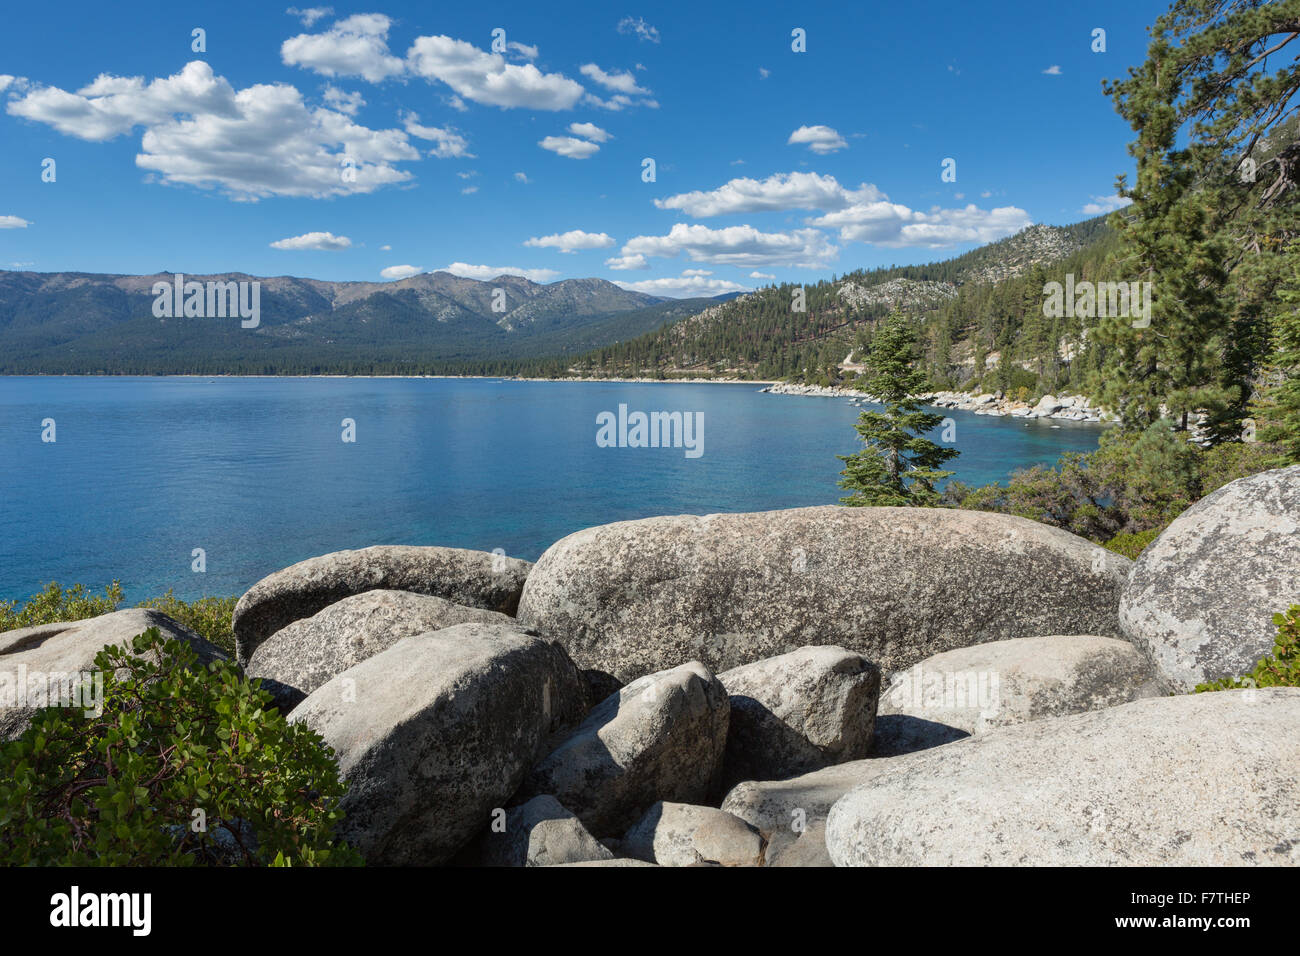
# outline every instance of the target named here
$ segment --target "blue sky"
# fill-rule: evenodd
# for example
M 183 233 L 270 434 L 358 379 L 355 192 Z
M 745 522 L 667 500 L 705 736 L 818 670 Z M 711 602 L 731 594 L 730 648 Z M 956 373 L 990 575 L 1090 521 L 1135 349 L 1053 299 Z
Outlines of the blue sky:
M 443 268 L 481 279 L 509 270 L 543 281 L 596 275 L 659 295 L 715 294 L 780 281 L 808 281 L 862 267 L 941 260 L 1036 222 L 1067 224 L 1113 206 L 1114 176 L 1131 168 L 1127 130 L 1100 85 L 1143 60 L 1147 26 L 1167 7 L 1164 2 L 847 4 L 441 4 L 392 2 L 330 7 L 308 1 L 289 11 L 276 3 L 12 5 L 0 46 L 0 268 L 38 271 L 244 273 L 374 281 Z M 1094 28 L 1105 29 L 1106 52 L 1092 52 Z M 942 182 L 943 160 L 956 161 L 956 182 Z M 792 51 L 794 28 L 805 30 L 806 52 Z M 193 51 L 192 29 L 205 30 L 205 52 Z M 54 159 L 54 182 L 41 181 L 45 159 Z M 644 159 L 655 162 L 655 182 L 643 182 Z

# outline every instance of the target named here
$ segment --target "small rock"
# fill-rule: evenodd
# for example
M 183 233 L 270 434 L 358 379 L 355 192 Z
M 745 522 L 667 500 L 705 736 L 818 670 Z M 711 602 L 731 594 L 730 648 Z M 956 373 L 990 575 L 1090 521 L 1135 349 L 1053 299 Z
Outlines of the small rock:
M 481 865 L 502 867 L 547 866 L 614 859 L 614 854 L 591 835 L 576 817 L 551 796 L 543 794 L 505 812 L 504 831 L 498 832 L 491 827 L 479 840 L 479 861 Z
M 733 815 L 712 807 L 661 801 L 653 805 L 640 820 L 624 836 L 621 847 L 628 855 L 664 866 L 688 866 L 703 862 L 731 866 L 761 866 L 765 842 L 758 830 Z

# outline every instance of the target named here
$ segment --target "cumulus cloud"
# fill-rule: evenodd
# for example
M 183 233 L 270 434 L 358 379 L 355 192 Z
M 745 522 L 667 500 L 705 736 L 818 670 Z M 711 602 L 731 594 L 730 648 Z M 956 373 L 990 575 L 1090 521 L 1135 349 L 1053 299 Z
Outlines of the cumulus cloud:
M 988 243 L 1013 234 L 1033 223 L 1026 211 L 1013 206 L 983 210 L 971 203 L 960 209 L 934 208 L 928 212 L 915 211 L 904 205 L 881 200 L 853 205 L 845 209 L 808 220 L 809 225 L 838 228 L 840 240 L 857 241 L 887 247 L 916 247 L 938 248 L 968 242 Z
M 717 265 L 731 265 L 750 268 L 776 265 L 809 268 L 821 268 L 836 257 L 838 250 L 818 229 L 800 229 L 787 232 L 766 233 L 748 225 L 714 229 L 703 226 L 678 223 L 665 236 L 638 236 L 626 242 L 620 251 L 623 259 L 637 256 L 670 258 L 685 253 L 692 261 Z
M 598 152 L 600 147 L 595 143 L 569 136 L 547 136 L 537 143 L 542 148 L 572 159 L 586 159 Z
M 653 200 L 657 208 L 678 210 L 697 218 L 760 211 L 782 211 L 794 209 L 834 210 L 883 198 L 883 194 L 873 185 L 863 183 L 856 189 L 847 189 L 832 176 L 801 172 L 772 175 L 761 181 L 750 178 L 733 179 L 714 190 L 689 192 Z
M 535 282 L 547 282 L 561 274 L 557 271 L 548 269 L 528 269 L 517 267 L 494 267 L 486 265 L 476 265 L 460 262 L 455 262 L 440 270 L 462 277 L 483 280 L 492 279 L 502 275 L 510 275 L 523 277 Z
M 415 137 L 436 143 L 429 154 L 438 158 L 475 158 L 474 154 L 469 152 L 467 140 L 457 132 L 447 128 L 420 126 L 418 114 L 408 113 L 403 116 L 404 127 L 407 133 Z
M 0 216 L 0 229 L 12 229 L 25 228 L 31 224 L 31 222 L 20 217 L 9 215 Z
M 575 123 L 568 125 L 568 132 L 576 136 L 598 143 L 603 143 L 612 138 L 608 132 L 592 123 Z
M 589 63 L 580 67 L 579 72 L 604 88 L 631 96 L 636 95 L 649 95 L 650 91 L 642 88 L 638 85 L 632 72 L 610 73 L 593 63 Z
M 332 85 L 327 85 L 323 94 L 324 101 L 332 108 L 340 112 L 354 116 L 366 103 L 359 92 L 345 92 Z
M 1058 65 L 1052 65 L 1045 69 L 1041 72 L 1046 75 L 1054 75 L 1052 76 L 1062 75 L 1062 68 Z
M 555 248 L 564 253 L 570 253 L 580 250 L 606 248 L 614 245 L 615 240 L 606 233 L 591 233 L 580 230 L 572 230 L 564 233 L 531 238 L 524 242 L 525 246 L 541 248 Z
M 378 130 L 359 125 L 346 113 L 324 107 L 308 108 L 299 90 L 287 84 L 259 84 L 237 91 L 204 61 L 193 61 L 173 76 L 147 82 L 141 77 L 119 77 L 103 74 L 74 94 L 55 87 L 40 87 L 8 102 L 7 111 L 84 140 L 103 141 L 144 127 L 137 167 L 156 173 L 163 183 L 221 189 L 238 201 L 273 196 L 319 197 L 370 192 L 382 186 L 408 181 L 412 175 L 393 164 L 420 158 L 402 130 Z
M 697 270 L 687 270 L 680 276 L 636 281 L 632 282 L 615 280 L 615 284 L 627 290 L 648 294 L 675 298 L 713 296 L 727 293 L 750 291 L 747 287 L 728 280 L 709 278 L 696 274 Z
M 0 74 L 0 94 L 8 91 L 11 93 L 18 93 L 23 91 L 29 87 L 29 82 L 26 78 L 7 74 Z
M 411 265 L 398 265 L 387 267 L 382 269 L 380 273 L 384 279 L 397 280 L 408 278 L 420 274 L 423 270 L 418 267 Z
M 657 29 L 649 24 L 642 17 L 625 16 L 617 25 L 617 31 L 621 34 L 633 35 L 644 41 L 660 43 L 660 34 Z
M 357 14 L 336 22 L 324 33 L 298 35 L 285 40 L 281 46 L 281 57 L 284 64 L 305 68 L 326 76 L 360 76 L 371 82 L 379 82 L 389 77 L 399 75 L 405 71 L 405 65 L 401 59 L 392 55 L 387 44 L 387 36 L 392 20 L 383 14 Z
M 649 269 L 649 264 L 644 254 L 611 257 L 604 262 L 609 269 L 620 271 Z
M 310 28 L 316 21 L 333 15 L 334 11 L 333 7 L 318 7 L 303 9 L 299 9 L 295 7 L 290 7 L 285 12 L 289 15 L 299 18 L 304 27 Z
M 271 248 L 283 250 L 319 250 L 332 251 L 350 248 L 352 244 L 351 239 L 345 236 L 335 236 L 332 232 L 324 231 L 317 231 L 275 241 L 270 244 Z
M 569 110 L 585 94 L 581 84 L 559 73 L 544 73 L 532 64 L 511 64 L 501 55 L 483 51 L 469 43 L 446 36 L 417 37 L 409 52 L 407 61 L 412 72 L 427 79 L 443 82 L 459 96 L 474 102 L 506 108 L 523 107 L 541 110 Z
M 1092 201 L 1084 205 L 1080 211 L 1085 215 L 1092 216 L 1109 213 L 1132 204 L 1132 200 L 1117 194 L 1112 194 L 1107 196 L 1090 196 Z
M 758 271 L 750 272 L 750 278 L 766 280 L 773 280 L 777 277 L 773 274 L 763 273 Z
M 802 126 L 791 133 L 787 145 L 807 145 L 810 150 L 818 154 L 828 154 L 848 147 L 846 140 L 833 128 L 823 125 Z

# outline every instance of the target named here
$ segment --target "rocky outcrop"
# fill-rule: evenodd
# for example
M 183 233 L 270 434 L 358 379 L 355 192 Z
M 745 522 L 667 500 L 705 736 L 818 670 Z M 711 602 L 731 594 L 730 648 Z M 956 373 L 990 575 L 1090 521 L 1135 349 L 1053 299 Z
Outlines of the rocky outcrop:
M 1021 866 L 1026 865 L 1230 866 L 1300 864 L 1300 734 L 1300 688 L 1281 688 L 1156 698 L 1091 712 L 1005 727 L 937 749 L 887 761 L 889 768 L 837 800 L 827 819 L 826 843 L 835 865 Z
M 246 663 L 259 645 L 276 632 L 298 620 L 313 616 L 325 607 L 352 595 L 375 589 L 401 590 L 437 596 L 458 604 L 514 615 L 530 563 L 491 553 L 444 547 L 376 546 L 353 551 L 342 551 L 308 559 L 263 578 L 243 595 L 236 606 L 232 620 L 239 662 Z
M 336 833 L 357 848 L 371 865 L 430 865 L 448 861 L 474 834 L 490 826 L 492 810 L 503 807 L 554 737 L 577 722 L 585 708 L 584 692 L 576 668 L 559 646 L 512 626 L 470 623 L 401 639 L 390 648 L 340 673 L 308 696 L 290 717 L 316 730 L 337 753 L 348 791 L 340 806 L 346 816 Z
M 15 739 L 26 730 L 35 712 L 46 705 L 71 706 L 84 711 L 94 709 L 99 693 L 95 686 L 95 656 L 107 646 L 130 647 L 132 639 L 153 627 L 165 638 L 187 644 L 195 653 L 199 666 L 228 657 L 224 652 L 182 625 L 158 611 L 146 609 L 128 609 L 77 621 L 39 625 L 0 633 L 0 742 Z
M 513 619 L 502 613 L 463 606 L 432 595 L 380 589 L 351 596 L 330 605 L 315 614 L 284 627 L 256 647 L 245 668 L 247 675 L 267 681 L 282 711 L 286 712 L 335 675 L 390 647 L 402 638 L 465 623 L 514 624 Z
M 937 652 L 983 642 L 1053 633 L 1119 634 L 1116 608 L 1131 562 L 1083 539 L 1026 519 L 991 513 L 943 509 L 826 507 L 760 513 L 650 518 L 595 527 L 568 536 L 546 550 L 529 576 L 520 605 L 518 619 L 563 642 L 580 666 L 605 671 L 624 681 L 695 658 L 720 671 L 815 644 L 836 644 L 866 657 L 886 672 L 904 668 Z
M 597 705 L 578 728 L 531 770 L 521 795 L 552 794 L 599 837 L 619 835 L 657 801 L 702 802 L 716 785 L 727 735 L 729 704 L 725 689 L 703 664 L 692 662 L 672 669 L 644 676 Z
M 864 759 L 835 765 L 785 780 L 745 781 L 733 787 L 722 802 L 721 808 L 754 826 L 775 841 L 777 832 L 784 830 L 799 834 L 816 822 L 824 820 L 835 802 L 851 790 L 909 757 L 900 757 L 889 759 Z
M 961 735 L 982 733 L 991 728 L 1109 707 L 1160 693 L 1150 662 L 1131 643 L 1113 638 L 1082 635 L 1027 638 L 983 644 L 940 653 L 897 675 L 879 702 L 880 714 L 907 716 L 955 728 Z
M 659 801 L 626 833 L 621 843 L 621 851 L 632 857 L 665 866 L 689 866 L 701 863 L 713 863 L 724 866 L 760 866 L 763 862 L 765 842 L 758 830 L 733 815 L 712 807 Z
M 773 779 L 797 775 L 832 764 L 866 757 L 870 751 L 880 683 L 880 670 L 862 656 L 838 647 L 812 646 L 729 670 L 717 675 L 730 697 L 730 720 L 723 774 L 726 787 L 748 779 Z
M 1201 682 L 1245 674 L 1273 648 L 1276 630 L 1271 617 L 1300 601 L 1300 465 L 1246 477 L 1225 485 L 1184 512 L 1139 556 L 1120 603 L 1120 621 L 1128 638 L 1151 657 L 1169 688 L 1187 691 Z
M 485 866 L 508 867 L 546 866 L 613 860 L 614 854 L 594 838 L 575 816 L 549 795 L 541 795 L 503 813 L 499 830 L 495 820 L 479 842 L 476 864 Z

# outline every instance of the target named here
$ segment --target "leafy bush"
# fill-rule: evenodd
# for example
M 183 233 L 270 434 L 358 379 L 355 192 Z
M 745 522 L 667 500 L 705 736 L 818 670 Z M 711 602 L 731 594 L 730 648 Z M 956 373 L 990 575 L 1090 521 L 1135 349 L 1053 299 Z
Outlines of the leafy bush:
M 1276 466 L 1277 450 L 1267 445 L 1231 443 L 1204 449 L 1189 442 L 1166 421 L 1160 421 L 1137 433 L 1114 428 L 1103 434 L 1098 450 L 1088 454 L 1064 454 L 1055 467 L 1038 466 L 1016 472 L 1005 486 L 993 484 L 973 489 L 956 483 L 945 489 L 944 504 L 967 509 L 996 511 L 1025 517 L 1061 528 L 1103 544 L 1118 537 L 1163 529 L 1191 504 L 1230 481 Z M 1136 542 L 1121 537 L 1121 543 L 1132 547 Z
M 1293 605 L 1284 613 L 1276 613 L 1273 618 L 1277 631 L 1273 653 L 1263 658 L 1248 675 L 1222 679 L 1197 685 L 1195 693 L 1232 689 L 1276 687 L 1300 687 L 1300 605 Z
M 130 648 L 109 647 L 97 654 L 95 666 L 105 681 L 101 714 L 54 706 L 40 711 L 22 737 L 0 747 L 0 865 L 356 865 L 361 859 L 353 849 L 330 842 L 344 788 L 333 753 L 314 731 L 267 709 L 271 699 L 225 660 L 200 668 L 192 649 L 151 629 L 132 640 Z
M 1164 527 L 1157 527 L 1134 533 L 1122 532 L 1104 543 L 1102 547 L 1132 559 L 1136 559 L 1141 552 L 1159 535 Z
M 114 581 L 101 597 L 89 593 L 83 585 L 77 584 L 65 590 L 52 581 L 40 592 L 32 596 L 20 606 L 18 600 L 0 601 L 0 632 L 42 624 L 86 619 L 115 611 L 122 600 L 122 592 L 119 582 Z
M 139 607 L 158 610 L 185 626 L 228 653 L 234 655 L 235 648 L 232 619 L 238 597 L 204 597 L 192 602 L 185 602 L 176 598 L 170 588 L 162 597 L 150 599 L 140 603 Z
M 86 619 L 115 611 L 122 603 L 123 593 L 119 582 L 113 581 L 102 597 L 90 594 L 81 583 L 64 590 L 54 581 L 21 605 L 16 601 L 0 601 L 0 632 L 29 626 Z M 204 597 L 192 602 L 180 601 L 170 589 L 162 596 L 141 602 L 138 607 L 159 610 L 228 653 L 234 654 L 234 638 L 231 622 L 237 597 Z

